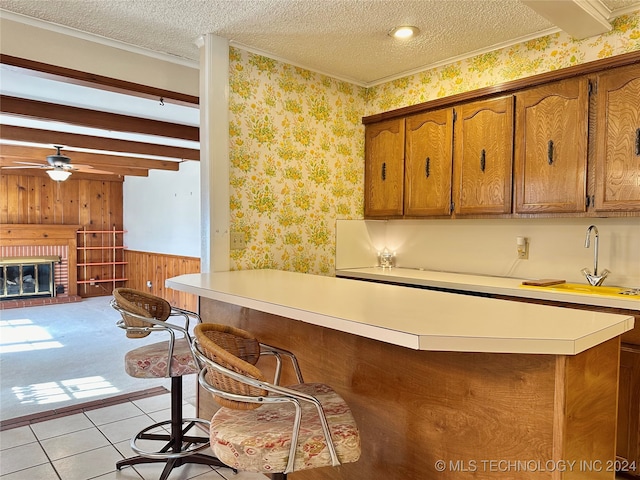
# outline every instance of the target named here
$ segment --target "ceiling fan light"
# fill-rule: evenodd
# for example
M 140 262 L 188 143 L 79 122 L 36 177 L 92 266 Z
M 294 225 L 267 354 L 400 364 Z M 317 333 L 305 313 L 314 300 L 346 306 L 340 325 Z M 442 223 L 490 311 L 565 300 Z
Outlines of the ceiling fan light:
M 399 39 L 406 39 L 410 38 L 419 34 L 420 30 L 414 26 L 410 26 L 405 25 L 401 26 L 397 26 L 390 30 L 388 34 L 393 37 Z
M 67 180 L 70 176 L 72 172 L 61 169 L 53 169 L 51 170 L 47 170 L 46 174 L 47 173 L 51 179 L 55 181 L 60 182 Z

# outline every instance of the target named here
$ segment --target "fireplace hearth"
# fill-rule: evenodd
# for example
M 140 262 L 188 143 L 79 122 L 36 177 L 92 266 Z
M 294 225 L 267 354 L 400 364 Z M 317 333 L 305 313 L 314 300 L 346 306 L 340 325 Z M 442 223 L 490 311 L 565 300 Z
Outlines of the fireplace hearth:
M 25 297 L 52 297 L 56 296 L 55 273 L 54 265 L 60 262 L 60 256 L 42 256 L 38 257 L 0 257 L 0 298 L 1 300 Z

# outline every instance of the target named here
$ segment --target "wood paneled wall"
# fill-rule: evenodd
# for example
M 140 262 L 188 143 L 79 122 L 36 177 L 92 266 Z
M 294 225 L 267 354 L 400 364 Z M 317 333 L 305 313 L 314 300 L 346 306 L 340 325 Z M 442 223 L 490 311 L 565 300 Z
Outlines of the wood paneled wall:
M 123 182 L 80 179 L 74 179 L 73 175 L 66 182 L 55 182 L 45 175 L 12 175 L 5 170 L 0 177 L 0 224 L 72 224 L 84 226 L 93 230 L 123 229 Z
M 0 224 L 79 225 L 89 230 L 123 230 L 123 181 L 104 180 L 83 178 L 79 173 L 64 182 L 55 182 L 36 168 L 33 175 L 13 174 L 7 169 L 0 176 Z M 78 288 L 78 294 L 84 297 L 111 295 L 111 284 L 107 283 L 88 288 Z M 101 270 L 88 272 L 88 278 L 105 278 L 107 273 L 102 271 L 105 267 L 93 267 Z
M 87 179 L 75 174 L 65 182 L 54 182 L 40 170 L 36 170 L 33 175 L 13 174 L 5 170 L 0 177 L 0 224 L 78 225 L 87 230 L 123 230 L 123 181 Z M 128 279 L 126 283 L 118 282 L 115 286 L 125 286 L 147 292 L 164 298 L 176 307 L 197 311 L 197 300 L 195 296 L 165 288 L 164 281 L 168 278 L 187 273 L 196 273 L 200 271 L 200 258 L 124 250 L 124 256 L 115 259 L 128 262 L 123 271 L 119 266 L 117 276 L 125 275 Z M 93 286 L 80 285 L 77 294 L 86 297 L 111 295 L 113 283 L 97 283 Z M 85 274 L 89 278 L 109 278 L 111 266 L 97 266 Z M 93 234 L 87 241 L 87 245 L 109 244 L 109 234 Z M 93 250 L 89 261 L 100 262 L 104 252 Z M 152 281 L 152 288 L 147 288 L 147 281 Z
M 127 274 L 128 278 L 127 287 L 146 292 L 165 299 L 173 306 L 197 312 L 198 307 L 197 296 L 165 288 L 165 279 L 188 273 L 200 273 L 200 258 L 125 250 L 125 261 L 127 261 Z M 147 281 L 152 281 L 152 286 L 147 288 Z

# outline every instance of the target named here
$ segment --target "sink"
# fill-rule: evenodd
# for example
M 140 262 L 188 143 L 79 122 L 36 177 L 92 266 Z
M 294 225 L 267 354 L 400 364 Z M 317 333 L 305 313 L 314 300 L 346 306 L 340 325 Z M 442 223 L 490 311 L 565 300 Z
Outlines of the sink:
M 564 283 L 548 286 L 538 286 L 522 285 L 519 287 L 538 290 L 542 290 L 574 294 L 580 294 L 606 296 L 612 296 L 640 300 L 640 289 L 634 289 L 622 287 L 593 286 L 586 284 Z

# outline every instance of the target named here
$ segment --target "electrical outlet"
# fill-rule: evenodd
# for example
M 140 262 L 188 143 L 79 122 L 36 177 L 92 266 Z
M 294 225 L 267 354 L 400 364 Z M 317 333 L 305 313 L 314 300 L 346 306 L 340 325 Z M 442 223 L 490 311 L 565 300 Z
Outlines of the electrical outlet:
M 241 250 L 246 248 L 246 243 L 245 236 L 243 232 L 230 232 L 230 250 Z
M 518 259 L 528 259 L 529 249 L 529 240 L 525 237 L 517 237 L 517 253 Z
M 94 286 L 96 285 L 95 280 L 96 279 L 92 278 L 90 280 L 90 286 Z

